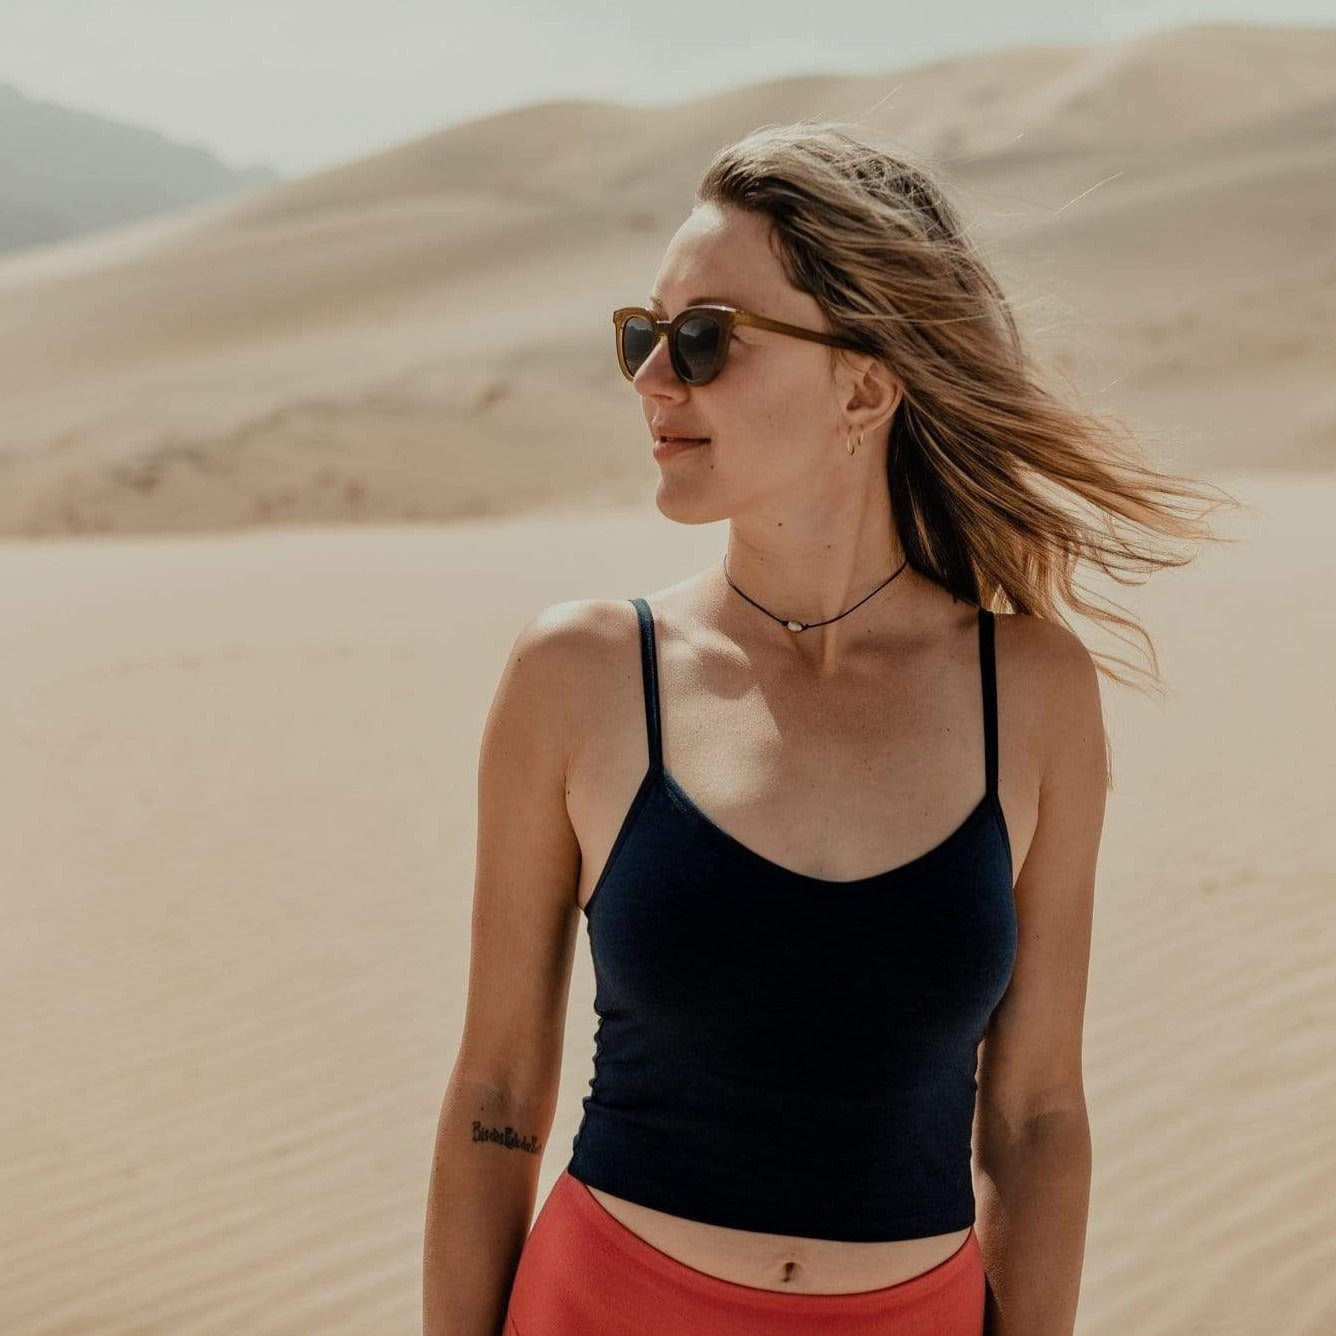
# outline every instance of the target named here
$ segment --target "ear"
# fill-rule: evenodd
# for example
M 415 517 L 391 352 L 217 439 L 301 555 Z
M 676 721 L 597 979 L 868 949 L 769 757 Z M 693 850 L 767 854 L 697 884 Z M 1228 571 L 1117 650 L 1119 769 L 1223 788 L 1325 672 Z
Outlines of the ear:
M 865 417 L 869 430 L 882 426 L 892 418 L 903 398 L 903 385 L 880 360 L 871 355 L 840 349 L 839 354 L 840 368 L 838 374 L 844 416 Z

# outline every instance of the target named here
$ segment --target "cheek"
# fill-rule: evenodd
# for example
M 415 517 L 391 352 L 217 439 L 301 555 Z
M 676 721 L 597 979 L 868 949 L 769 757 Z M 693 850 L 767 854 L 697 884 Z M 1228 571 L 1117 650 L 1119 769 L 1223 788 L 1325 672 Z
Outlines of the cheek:
M 776 374 L 750 387 L 748 410 L 749 435 L 758 435 L 778 446 L 787 443 L 800 447 L 810 445 L 814 437 L 828 431 L 828 415 L 822 412 L 823 389 L 810 384 L 802 377 Z
M 779 348 L 748 348 L 736 367 L 738 374 L 725 377 L 706 389 L 716 389 L 703 416 L 712 424 L 712 432 L 725 448 L 718 462 L 724 467 L 728 458 L 746 459 L 750 469 L 752 455 L 759 452 L 769 467 L 810 459 L 813 442 L 827 436 L 831 429 L 830 378 L 814 375 L 811 362 L 800 357 L 789 359 Z

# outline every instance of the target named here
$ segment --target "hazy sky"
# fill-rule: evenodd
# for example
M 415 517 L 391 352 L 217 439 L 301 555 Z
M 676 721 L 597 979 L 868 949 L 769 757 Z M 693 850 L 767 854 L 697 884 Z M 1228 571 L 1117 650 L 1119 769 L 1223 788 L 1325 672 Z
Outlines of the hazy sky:
M 28 95 L 136 122 L 184 142 L 202 144 L 236 167 L 261 162 L 289 175 L 350 159 L 474 116 L 554 97 L 587 97 L 647 103 L 669 102 L 784 75 L 816 73 L 885 73 L 944 56 L 1021 44 L 1078 44 L 1203 21 L 1333 24 L 1335 0 L 1157 0 L 1118 4 L 1100 0 L 1015 0 L 1007 5 L 970 0 L 891 5 L 879 0 L 767 0 L 759 4 L 690 0 L 653 4 L 588 0 L 470 0 L 229 0 L 0 0 L 0 79 Z

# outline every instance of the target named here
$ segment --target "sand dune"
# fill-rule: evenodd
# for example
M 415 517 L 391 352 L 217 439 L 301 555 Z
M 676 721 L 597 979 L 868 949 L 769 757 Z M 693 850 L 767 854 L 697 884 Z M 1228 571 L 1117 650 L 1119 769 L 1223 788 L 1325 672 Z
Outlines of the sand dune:
M 710 151 L 764 120 L 866 113 L 870 128 L 942 157 L 1034 338 L 1091 402 L 1141 427 L 1153 456 L 1218 482 L 1256 508 L 1221 522 L 1240 542 L 1137 590 L 1103 589 L 1147 622 L 1171 696 L 1159 701 L 1103 684 L 1116 768 L 1100 862 L 1084 1064 L 1096 1155 L 1079 1336 L 1327 1336 L 1336 1329 L 1329 1178 L 1336 1163 L 1336 957 L 1331 560 L 1336 404 L 1327 352 L 1336 308 L 1336 37 L 1329 31 L 1205 27 L 1088 50 L 1016 50 L 864 79 L 790 79 L 670 109 L 567 103 L 493 116 L 273 190 L 0 261 L 0 527 L 1 855 L 8 873 L 0 936 L 0 1039 L 11 1076 L 0 1088 L 0 1331 L 17 1336 L 355 1336 L 419 1331 L 421 1221 L 436 1114 L 465 1011 L 479 734 L 509 643 L 528 615 L 560 599 L 647 594 L 719 559 L 723 526 L 673 526 L 657 514 L 638 404 L 612 363 L 609 310 L 643 294 Z M 566 1162 L 593 1067 L 592 973 L 582 930 L 568 1015 L 560 1110 L 543 1160 L 540 1201 Z
M 718 559 L 722 526 L 674 527 L 647 505 L 602 516 L 520 519 L 426 529 L 386 527 L 0 546 L 0 629 L 8 687 L 0 701 L 7 912 L 0 933 L 0 1037 L 12 1075 L 0 1094 L 0 1330 L 17 1335 L 246 1332 L 259 1336 L 418 1331 L 421 1219 L 437 1106 L 456 1051 L 466 995 L 477 740 L 510 638 L 529 612 L 558 598 L 648 593 Z M 1328 655 L 1336 614 L 1321 591 L 1330 572 L 1331 478 L 1257 474 L 1219 477 L 1256 510 L 1229 525 L 1243 541 L 1128 597 L 1155 637 L 1171 695 L 1163 701 L 1104 686 L 1116 766 L 1100 866 L 1085 1063 L 1096 1152 L 1080 1336 L 1327 1336 L 1335 1318 L 1329 1178 L 1336 1155 L 1336 967 L 1333 721 Z M 582 928 L 572 987 L 559 1112 L 543 1159 L 540 1201 L 566 1161 L 592 1071 L 592 974 Z
M 859 117 L 873 135 L 934 155 L 970 213 L 1034 340 L 1097 410 L 1117 413 L 1141 429 L 1154 456 L 1184 467 L 1325 466 L 1336 447 L 1336 409 L 1324 347 L 1336 317 L 1336 194 L 1336 31 L 1207 26 L 1086 49 L 1026 49 L 946 61 L 877 78 L 788 79 L 667 109 L 564 102 L 495 115 L 224 205 L 0 261 L 0 386 L 8 408 L 0 442 L 0 533 L 187 532 L 274 523 L 501 515 L 632 500 L 650 475 L 638 405 L 613 364 L 609 312 L 642 295 L 711 151 L 767 119 Z

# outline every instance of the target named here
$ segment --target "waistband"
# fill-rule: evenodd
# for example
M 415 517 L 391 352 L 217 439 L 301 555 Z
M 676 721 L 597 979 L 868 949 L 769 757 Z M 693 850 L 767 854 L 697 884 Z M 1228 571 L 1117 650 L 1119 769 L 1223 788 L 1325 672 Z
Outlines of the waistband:
M 981 1249 L 973 1225 L 957 1251 L 923 1273 L 875 1290 L 820 1294 L 790 1293 L 745 1285 L 698 1270 L 652 1246 L 605 1209 L 585 1184 L 564 1169 L 553 1186 L 553 1194 L 581 1226 L 636 1267 L 646 1269 L 683 1295 L 741 1313 L 778 1318 L 800 1317 L 808 1321 L 825 1318 L 886 1318 L 925 1308 L 931 1311 L 952 1291 L 958 1290 L 968 1306 L 971 1291 L 982 1288 L 983 1272 Z

